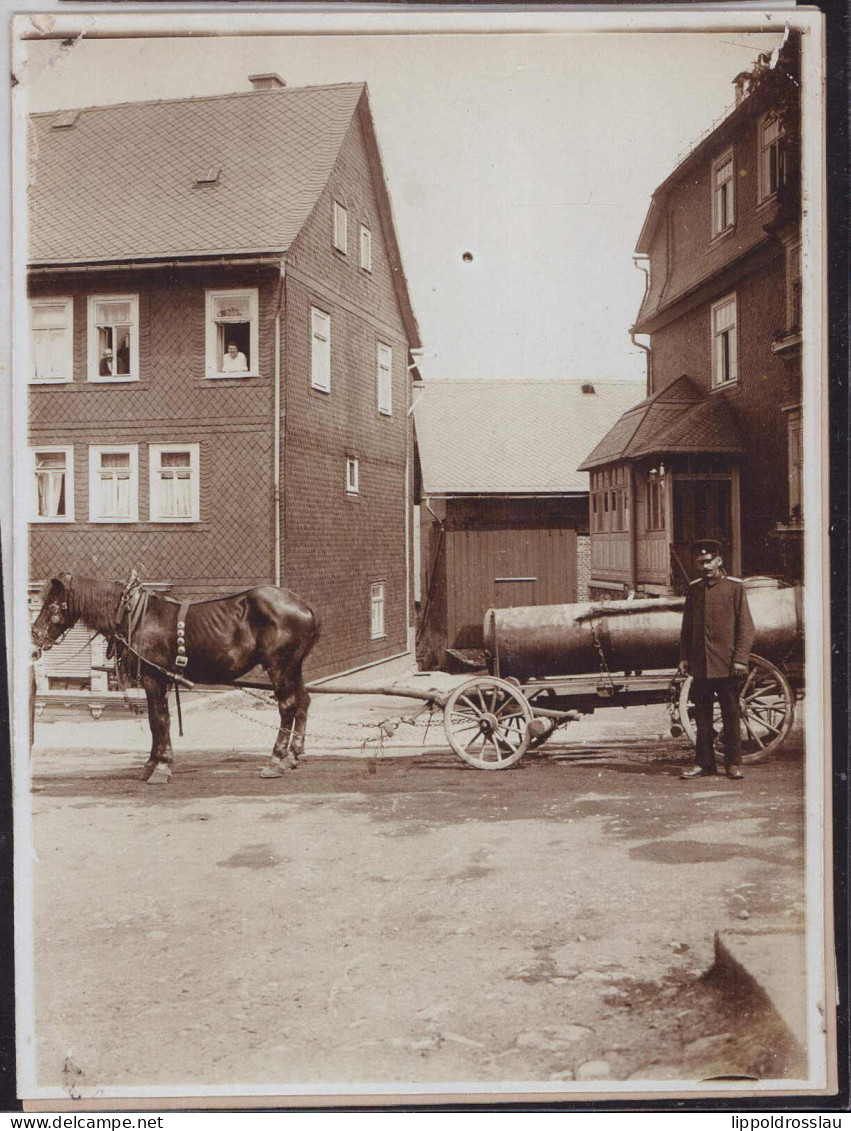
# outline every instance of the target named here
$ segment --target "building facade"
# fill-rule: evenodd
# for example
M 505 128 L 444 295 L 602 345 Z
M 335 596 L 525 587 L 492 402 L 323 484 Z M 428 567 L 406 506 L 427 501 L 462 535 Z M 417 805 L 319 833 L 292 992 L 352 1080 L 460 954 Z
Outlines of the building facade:
M 803 516 L 801 423 L 801 244 L 798 151 L 797 51 L 791 42 L 775 68 L 767 58 L 736 79 L 737 104 L 727 117 L 693 149 L 654 194 L 636 249 L 637 263 L 647 271 L 647 288 L 633 332 L 650 335 L 647 399 L 628 411 L 581 465 L 591 476 L 591 585 L 595 596 L 618 596 L 629 590 L 650 593 L 681 591 L 694 574 L 689 545 L 697 537 L 717 537 L 732 573 L 781 575 L 790 580 L 801 579 Z
M 253 76 L 251 92 L 210 98 L 95 108 L 33 116 L 30 287 L 31 575 L 35 584 L 63 569 L 120 579 L 136 566 L 145 581 L 178 597 L 210 597 L 269 582 L 291 588 L 317 611 L 323 630 L 307 670 L 312 679 L 407 653 L 412 615 L 410 566 L 412 445 L 408 351 L 419 347 L 365 85 L 289 89 L 275 76 Z M 113 171 L 108 139 L 131 135 L 136 141 L 123 175 L 131 190 L 118 207 L 107 191 Z M 58 661 L 46 677 L 60 687 L 87 683 L 85 654 L 69 684 Z

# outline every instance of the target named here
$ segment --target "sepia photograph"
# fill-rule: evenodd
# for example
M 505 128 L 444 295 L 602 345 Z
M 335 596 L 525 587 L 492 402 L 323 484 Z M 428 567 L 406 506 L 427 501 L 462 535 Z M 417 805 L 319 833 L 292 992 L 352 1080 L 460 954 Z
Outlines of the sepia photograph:
M 818 12 L 241 12 L 19 13 L 12 22 L 13 365 L 6 436 L 14 472 L 4 556 L 14 736 L 17 1090 L 28 1109 L 367 1103 L 828 1095 L 836 1088 L 835 976 L 832 925 L 827 449 L 823 19 Z

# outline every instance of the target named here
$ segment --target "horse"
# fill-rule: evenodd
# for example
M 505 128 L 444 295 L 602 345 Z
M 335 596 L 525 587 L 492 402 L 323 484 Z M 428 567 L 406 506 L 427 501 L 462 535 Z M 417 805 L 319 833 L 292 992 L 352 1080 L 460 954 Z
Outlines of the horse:
M 318 638 L 318 621 L 312 609 L 290 591 L 266 584 L 229 596 L 194 602 L 185 607 L 140 585 L 65 574 L 46 582 L 41 609 L 31 629 L 34 646 L 46 651 L 78 621 L 106 638 L 125 672 L 136 672 L 145 691 L 152 739 L 151 753 L 139 775 L 142 782 L 170 781 L 173 761 L 167 694 L 177 666 L 185 680 L 207 684 L 230 684 L 260 663 L 268 674 L 279 706 L 280 726 L 269 762 L 261 772 L 261 777 L 281 777 L 286 766 L 295 770 L 304 751 L 305 727 L 310 700 L 302 676 L 302 666 Z M 131 633 L 123 612 L 130 598 L 135 602 L 138 591 L 144 611 Z M 185 626 L 178 626 L 178 612 L 185 608 Z

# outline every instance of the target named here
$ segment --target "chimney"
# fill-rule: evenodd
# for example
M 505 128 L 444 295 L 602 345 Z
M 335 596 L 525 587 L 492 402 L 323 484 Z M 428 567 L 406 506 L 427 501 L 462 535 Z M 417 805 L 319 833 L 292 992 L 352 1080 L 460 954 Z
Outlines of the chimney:
M 596 393 L 594 385 L 590 383 L 586 383 L 581 385 L 581 393 L 585 395 L 592 395 Z
M 752 80 L 752 76 L 748 71 L 741 72 L 732 80 L 735 87 L 735 106 L 738 107 L 749 93 Z
M 286 87 L 286 82 L 276 73 L 250 74 L 249 79 L 255 91 L 265 90 L 282 89 Z

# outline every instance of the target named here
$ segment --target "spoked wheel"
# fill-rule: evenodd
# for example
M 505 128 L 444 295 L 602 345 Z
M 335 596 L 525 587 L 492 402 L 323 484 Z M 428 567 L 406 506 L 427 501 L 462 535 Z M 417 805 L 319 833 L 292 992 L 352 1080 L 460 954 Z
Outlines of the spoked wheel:
M 533 717 L 532 710 L 522 691 L 515 685 L 495 677 L 481 676 L 459 686 L 449 696 L 444 711 L 444 728 L 447 739 L 455 753 L 467 763 L 479 769 L 496 770 L 508 768 L 519 760 L 527 750 L 529 743 L 527 728 Z
M 748 673 L 740 690 L 741 743 L 743 763 L 759 763 L 780 747 L 787 736 L 793 722 L 795 698 L 791 687 L 782 672 L 767 660 L 751 654 Z M 679 701 L 680 720 L 690 741 L 696 744 L 696 731 L 691 697 L 692 677 L 688 677 L 682 685 Z M 713 728 L 716 734 L 715 745 L 716 761 L 724 761 L 723 728 L 719 703 L 714 704 Z

